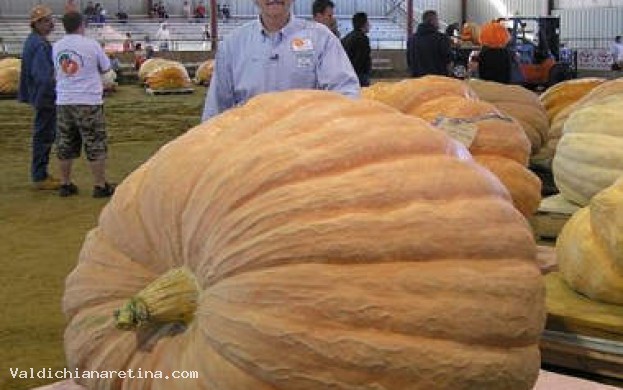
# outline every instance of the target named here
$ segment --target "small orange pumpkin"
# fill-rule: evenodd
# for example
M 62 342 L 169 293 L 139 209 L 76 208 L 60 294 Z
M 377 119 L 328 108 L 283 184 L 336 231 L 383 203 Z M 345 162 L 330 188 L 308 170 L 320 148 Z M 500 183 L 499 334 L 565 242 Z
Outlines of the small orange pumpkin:
M 492 21 L 483 25 L 481 29 L 480 36 L 480 41 L 482 45 L 492 48 L 503 48 L 507 45 L 510 40 L 510 35 L 505 26 L 497 22 Z

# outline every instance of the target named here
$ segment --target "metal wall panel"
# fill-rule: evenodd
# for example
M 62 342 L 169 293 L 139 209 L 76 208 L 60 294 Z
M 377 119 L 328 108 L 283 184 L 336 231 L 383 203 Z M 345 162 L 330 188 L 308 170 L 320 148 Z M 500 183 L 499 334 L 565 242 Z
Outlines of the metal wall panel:
M 41 2 L 38 0 L 23 0 L 19 1 L 15 0 L 10 1 L 6 0 L 4 1 L 0 1 L 0 15 L 5 17 L 18 16 L 28 15 L 30 10 L 33 7 Z
M 468 3 L 467 15 L 469 21 L 473 21 L 479 23 L 484 23 L 495 18 L 515 15 L 528 16 L 540 16 L 546 14 L 547 0 L 470 0 Z
M 602 7 L 604 8 L 619 7 L 623 6 L 623 0 L 555 0 L 554 5 L 554 9 L 566 9 L 589 8 L 593 8 Z
M 461 2 L 456 0 L 439 0 L 437 10 L 441 19 L 445 21 L 449 24 L 457 22 L 461 23 Z
M 573 48 L 607 48 L 613 40 L 614 36 L 621 35 L 623 28 L 623 8 L 595 8 L 593 9 L 576 9 L 554 10 L 554 14 L 560 16 L 561 20 L 561 41 L 566 43 Z

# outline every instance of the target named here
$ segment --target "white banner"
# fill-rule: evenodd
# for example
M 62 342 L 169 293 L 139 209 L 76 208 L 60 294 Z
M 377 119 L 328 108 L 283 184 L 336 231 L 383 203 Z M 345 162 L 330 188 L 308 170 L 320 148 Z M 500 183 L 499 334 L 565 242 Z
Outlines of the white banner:
M 578 69 L 591 70 L 610 70 L 613 62 L 612 55 L 608 49 L 577 49 L 577 61 Z

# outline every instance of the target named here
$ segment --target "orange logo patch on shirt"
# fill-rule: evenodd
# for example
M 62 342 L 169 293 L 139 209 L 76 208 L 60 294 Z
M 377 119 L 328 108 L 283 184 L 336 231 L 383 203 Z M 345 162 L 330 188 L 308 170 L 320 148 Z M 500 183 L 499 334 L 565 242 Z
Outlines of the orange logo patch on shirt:
M 73 76 L 78 72 L 80 68 L 81 58 L 75 52 L 69 51 L 65 51 L 58 54 L 57 59 L 58 67 L 62 73 L 68 76 Z
M 307 38 L 294 38 L 291 42 L 291 44 L 292 50 L 297 52 L 304 51 L 308 51 L 313 50 L 313 45 L 311 39 Z

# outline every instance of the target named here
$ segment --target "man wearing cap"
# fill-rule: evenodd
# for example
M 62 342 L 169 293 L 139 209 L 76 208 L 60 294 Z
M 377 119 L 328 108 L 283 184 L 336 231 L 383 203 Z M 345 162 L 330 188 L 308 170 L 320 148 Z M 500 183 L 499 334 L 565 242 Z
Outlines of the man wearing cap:
M 31 178 L 36 189 L 45 190 L 57 190 L 60 185 L 59 180 L 54 178 L 48 173 L 49 157 L 52 145 L 55 139 L 56 124 L 54 69 L 52 59 L 52 47 L 47 38 L 54 28 L 54 23 L 51 9 L 44 5 L 36 5 L 31 12 L 31 25 L 32 31 L 25 42 L 22 54 L 22 59 L 20 83 L 18 94 L 18 100 L 31 105 L 35 111 L 32 147 Z

